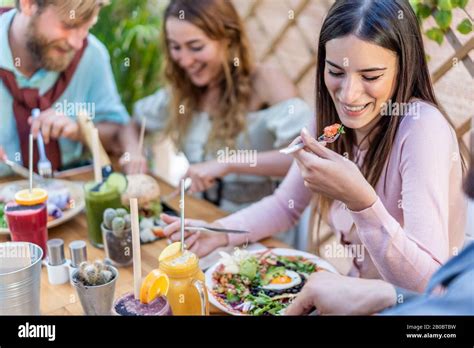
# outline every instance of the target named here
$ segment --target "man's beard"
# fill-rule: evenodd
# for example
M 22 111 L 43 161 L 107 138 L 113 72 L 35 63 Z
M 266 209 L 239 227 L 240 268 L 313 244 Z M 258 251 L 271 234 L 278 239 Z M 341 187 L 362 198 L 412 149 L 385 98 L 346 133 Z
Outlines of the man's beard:
M 36 64 L 47 70 L 61 72 L 65 70 L 71 62 L 76 52 L 65 40 L 60 40 L 50 41 L 38 32 L 35 18 L 33 18 L 30 23 L 27 30 L 27 40 L 26 44 Z M 54 57 L 52 51 L 57 49 L 56 48 L 67 52 L 58 57 L 57 53 Z

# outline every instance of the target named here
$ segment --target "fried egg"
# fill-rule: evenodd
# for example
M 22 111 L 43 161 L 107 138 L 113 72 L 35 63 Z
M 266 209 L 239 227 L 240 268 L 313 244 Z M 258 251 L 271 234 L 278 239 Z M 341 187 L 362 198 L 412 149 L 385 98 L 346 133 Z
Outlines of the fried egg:
M 296 272 L 289 270 L 285 270 L 285 272 L 283 275 L 279 275 L 275 277 L 271 280 L 269 284 L 262 286 L 263 289 L 268 290 L 284 290 L 289 289 L 300 284 L 302 280 L 300 276 Z

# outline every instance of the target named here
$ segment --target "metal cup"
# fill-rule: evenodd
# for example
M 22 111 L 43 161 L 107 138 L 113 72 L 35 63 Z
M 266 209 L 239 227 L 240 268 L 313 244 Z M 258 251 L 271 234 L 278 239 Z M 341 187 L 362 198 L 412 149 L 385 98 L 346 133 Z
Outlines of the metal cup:
M 0 243 L 0 315 L 40 315 L 40 294 L 41 272 L 41 262 L 43 255 L 43 251 L 38 245 L 26 242 L 8 242 L 6 243 Z
M 118 270 L 112 266 L 108 266 L 114 275 L 113 279 L 110 282 L 103 285 L 95 286 L 86 286 L 76 280 L 79 270 L 75 271 L 72 276 L 73 281 L 73 285 L 76 289 L 78 295 L 85 315 L 111 315 L 115 291 L 115 286 L 118 276 Z

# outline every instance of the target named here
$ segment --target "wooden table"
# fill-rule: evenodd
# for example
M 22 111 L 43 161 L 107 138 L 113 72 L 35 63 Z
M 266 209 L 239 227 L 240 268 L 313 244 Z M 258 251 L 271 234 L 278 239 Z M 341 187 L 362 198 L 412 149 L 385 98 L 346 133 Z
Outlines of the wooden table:
M 69 283 L 61 285 L 51 285 L 48 281 L 46 268 L 43 266 L 41 280 L 41 313 L 47 315 L 81 315 L 83 311 L 75 290 Z M 87 239 L 87 223 L 85 214 L 81 213 L 73 219 L 59 226 L 49 229 L 49 238 L 60 238 L 64 240 L 66 258 L 70 257 L 67 247 L 72 240 L 87 240 L 87 247 L 88 261 L 105 258 L 104 250 L 93 247 Z M 188 196 L 186 200 L 186 217 L 191 218 L 212 221 L 225 216 L 225 212 L 208 202 Z M 167 245 L 166 240 L 161 240 L 141 246 L 142 270 L 143 277 L 158 266 L 158 256 L 163 248 Z M 133 270 L 131 266 L 126 268 L 119 268 L 119 277 L 116 285 L 115 296 L 119 296 L 126 292 L 133 291 Z M 260 243 L 270 247 L 289 247 L 276 239 L 266 239 Z M 163 196 L 171 192 L 175 189 L 163 181 L 158 179 Z M 85 181 L 92 179 L 92 172 L 75 176 L 70 179 Z M 174 210 L 179 210 L 179 196 L 168 202 Z M 211 305 L 211 315 L 223 315 L 221 311 Z M 11 177 L 6 179 L 0 177 L 0 183 L 21 179 Z M 0 235 L 0 242 L 9 241 L 9 235 Z

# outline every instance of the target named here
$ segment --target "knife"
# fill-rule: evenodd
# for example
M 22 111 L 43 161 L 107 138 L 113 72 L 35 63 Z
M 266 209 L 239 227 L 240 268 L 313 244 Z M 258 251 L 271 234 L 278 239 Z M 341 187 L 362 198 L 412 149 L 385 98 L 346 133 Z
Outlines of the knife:
M 4 163 L 7 165 L 11 168 L 13 172 L 23 177 L 28 179 L 29 177 L 29 170 L 15 162 L 5 158 Z M 41 176 L 35 173 L 33 173 L 33 179 L 36 181 L 43 181 L 46 179 Z
M 230 233 L 245 234 L 249 233 L 249 231 L 220 228 L 213 227 L 207 226 L 194 227 L 192 226 L 189 226 L 185 227 L 185 230 L 194 232 L 201 231 L 219 232 L 224 233 Z

